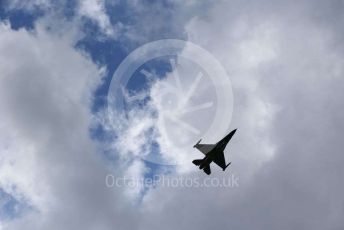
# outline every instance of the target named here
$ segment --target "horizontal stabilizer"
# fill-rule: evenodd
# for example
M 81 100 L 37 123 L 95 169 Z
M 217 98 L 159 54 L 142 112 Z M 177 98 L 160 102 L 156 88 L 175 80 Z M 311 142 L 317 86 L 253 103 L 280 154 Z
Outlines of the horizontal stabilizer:
M 230 161 L 223 169 L 223 171 L 225 171 L 227 167 L 232 163 Z
M 196 165 L 197 166 L 198 166 L 202 163 L 203 159 L 195 159 L 197 160 L 193 160 L 192 163 Z
M 210 165 L 208 165 L 204 167 L 203 170 L 207 175 L 210 175 L 211 173 Z

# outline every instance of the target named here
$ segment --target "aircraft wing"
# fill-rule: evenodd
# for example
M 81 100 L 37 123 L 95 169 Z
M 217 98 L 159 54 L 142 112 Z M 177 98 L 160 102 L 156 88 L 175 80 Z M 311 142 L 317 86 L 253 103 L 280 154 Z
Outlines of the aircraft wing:
M 223 169 L 225 169 L 227 167 L 225 161 L 224 152 L 219 152 L 221 153 L 216 154 L 213 160 L 213 162 L 217 164 L 217 165 Z
M 212 150 L 215 146 L 216 145 L 210 144 L 198 144 L 194 147 L 196 148 L 200 151 L 205 155 Z

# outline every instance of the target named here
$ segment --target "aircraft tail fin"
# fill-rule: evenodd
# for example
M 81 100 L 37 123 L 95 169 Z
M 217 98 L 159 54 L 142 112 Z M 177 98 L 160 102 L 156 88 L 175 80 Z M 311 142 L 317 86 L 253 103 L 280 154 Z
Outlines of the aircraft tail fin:
M 193 146 L 195 148 L 199 145 L 197 144 L 201 144 L 200 143 L 202 139 L 201 139 Z
M 198 166 L 202 163 L 203 159 L 196 159 L 191 162 L 196 165 L 197 166 Z

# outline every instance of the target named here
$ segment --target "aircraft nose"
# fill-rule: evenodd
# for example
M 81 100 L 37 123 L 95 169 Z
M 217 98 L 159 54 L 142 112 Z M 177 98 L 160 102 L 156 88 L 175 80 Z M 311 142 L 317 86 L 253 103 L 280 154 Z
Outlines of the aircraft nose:
M 235 133 L 237 129 L 232 130 L 225 138 L 229 140 L 230 140 Z
M 234 135 L 236 133 L 237 129 L 234 129 L 231 133 Z
M 237 130 L 238 129 L 233 129 L 235 130 L 232 130 L 230 134 L 233 135 L 234 135 Z

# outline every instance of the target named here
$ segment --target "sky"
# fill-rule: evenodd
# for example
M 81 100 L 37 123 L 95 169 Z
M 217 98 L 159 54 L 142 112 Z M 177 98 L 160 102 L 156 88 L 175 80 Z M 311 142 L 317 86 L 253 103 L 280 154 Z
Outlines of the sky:
M 0 230 L 35 229 L 161 229 L 344 229 L 343 167 L 344 91 L 344 2 L 340 0 L 267 1 L 263 0 L 193 1 L 81 0 L 63 1 L 41 0 L 21 1 L 0 0 Z M 204 156 L 192 146 L 201 138 L 203 143 L 215 143 L 234 128 L 238 130 L 225 150 L 226 162 L 232 162 L 225 172 L 211 163 L 212 174 L 208 176 L 190 162 Z

